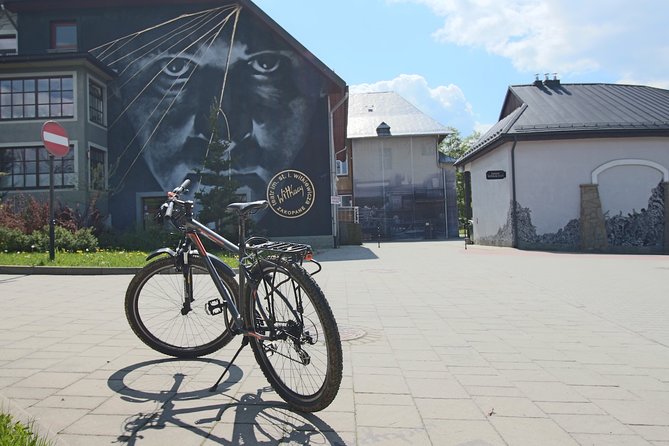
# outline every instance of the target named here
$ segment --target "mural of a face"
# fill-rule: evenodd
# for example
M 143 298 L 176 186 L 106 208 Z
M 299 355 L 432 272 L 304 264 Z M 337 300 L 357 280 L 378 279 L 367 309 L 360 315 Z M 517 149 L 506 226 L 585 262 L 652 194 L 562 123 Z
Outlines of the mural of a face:
M 218 109 L 217 124 L 219 137 L 229 144 L 227 156 L 232 160 L 231 175 L 251 200 L 264 198 L 268 180 L 277 172 L 290 166 L 305 144 L 316 105 L 323 95 L 320 76 L 305 60 L 261 24 L 233 5 L 183 16 L 118 40 L 97 49 L 97 56 L 119 72 L 115 92 L 120 98 L 119 121 L 123 120 L 130 129 L 128 141 L 121 154 L 118 176 L 122 184 L 137 163 L 143 162 L 162 190 L 170 190 L 203 165 L 211 135 L 212 104 Z

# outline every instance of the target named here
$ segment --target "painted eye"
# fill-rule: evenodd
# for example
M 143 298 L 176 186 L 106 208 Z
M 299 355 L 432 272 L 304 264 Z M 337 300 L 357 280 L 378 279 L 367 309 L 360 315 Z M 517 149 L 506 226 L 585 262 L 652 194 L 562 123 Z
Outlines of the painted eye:
M 179 57 L 177 57 L 172 59 L 164 66 L 162 71 L 168 76 L 178 78 L 183 76 L 186 74 L 191 72 L 195 65 L 190 59 Z
M 265 74 L 270 74 L 278 70 L 281 67 L 283 56 L 267 53 L 269 54 L 262 54 L 258 55 L 251 59 L 248 63 L 251 68 L 258 74 L 267 75 Z

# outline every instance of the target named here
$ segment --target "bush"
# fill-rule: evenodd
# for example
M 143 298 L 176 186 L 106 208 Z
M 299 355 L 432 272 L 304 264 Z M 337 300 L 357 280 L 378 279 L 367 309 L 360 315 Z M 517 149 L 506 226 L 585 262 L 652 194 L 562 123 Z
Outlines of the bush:
M 49 220 L 49 208 L 47 203 L 40 202 L 31 196 L 18 195 L 0 203 L 0 251 L 37 251 L 46 252 L 49 248 L 49 227 L 43 224 Z M 93 202 L 83 214 L 76 209 L 60 205 L 58 209 L 54 211 L 56 222 L 55 231 L 55 249 L 72 252 L 81 251 L 94 251 L 98 249 L 98 241 L 94 232 L 100 230 L 102 219 Z M 88 228 L 84 225 L 93 225 Z
M 32 250 L 30 248 L 32 241 L 30 236 L 17 229 L 1 226 L 0 227 L 0 251 L 6 251 L 11 252 Z
M 47 225 L 40 230 L 35 231 L 31 234 L 25 234 L 18 230 L 4 227 L 0 227 L 0 250 L 4 251 L 13 252 L 24 251 L 28 252 L 32 251 L 45 252 L 49 250 L 49 229 Z M 93 234 L 90 228 L 79 229 L 73 233 L 67 229 L 56 225 L 54 232 L 55 238 L 54 243 L 55 249 L 69 252 L 86 251 L 96 251 L 98 248 L 98 240 Z

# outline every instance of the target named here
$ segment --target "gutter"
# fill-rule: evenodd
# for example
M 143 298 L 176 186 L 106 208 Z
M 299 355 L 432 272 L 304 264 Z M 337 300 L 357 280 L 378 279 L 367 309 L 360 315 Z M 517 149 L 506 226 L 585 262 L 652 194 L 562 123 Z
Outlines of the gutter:
M 511 150 L 511 162 L 512 184 L 512 205 L 513 207 L 511 215 L 512 221 L 512 248 L 518 248 L 518 222 L 516 194 L 516 180 L 515 157 L 515 151 L 517 143 L 517 138 L 515 135 L 513 138 L 513 144 Z
M 346 144 L 344 149 L 335 153 L 334 126 L 333 117 L 334 119 L 334 113 L 349 99 L 349 92 L 347 87 L 344 95 L 329 111 L 329 121 L 328 119 L 331 153 L 330 165 L 331 185 L 331 195 L 335 195 L 337 192 L 336 180 L 337 182 L 336 171 L 336 155 L 346 149 Z M 339 245 L 338 236 L 338 216 L 336 208 L 337 204 L 332 204 L 332 232 L 334 240 L 334 246 L 336 249 Z

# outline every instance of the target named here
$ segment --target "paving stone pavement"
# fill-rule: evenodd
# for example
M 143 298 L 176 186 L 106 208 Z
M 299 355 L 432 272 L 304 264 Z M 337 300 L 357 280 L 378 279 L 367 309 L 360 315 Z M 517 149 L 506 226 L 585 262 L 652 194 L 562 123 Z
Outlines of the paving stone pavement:
M 505 248 L 471 246 L 466 250 L 460 241 L 372 244 L 323 251 L 317 256 L 324 266 L 316 278 L 328 297 L 343 334 L 350 340 L 344 341 L 344 378 L 338 397 L 327 410 L 314 414 L 300 414 L 287 409 L 269 387 L 248 349 L 244 351 L 217 393 L 207 392 L 236 349 L 237 341 L 206 359 L 187 361 L 169 359 L 145 347 L 128 328 L 123 309 L 123 297 L 131 275 L 41 276 L 0 275 L 0 407 L 22 418 L 36 421 L 36 426 L 62 446 L 133 445 L 272 445 L 276 444 L 353 445 L 446 445 L 479 446 L 504 445 L 669 445 L 669 258 L 665 256 L 600 255 L 529 252 Z

